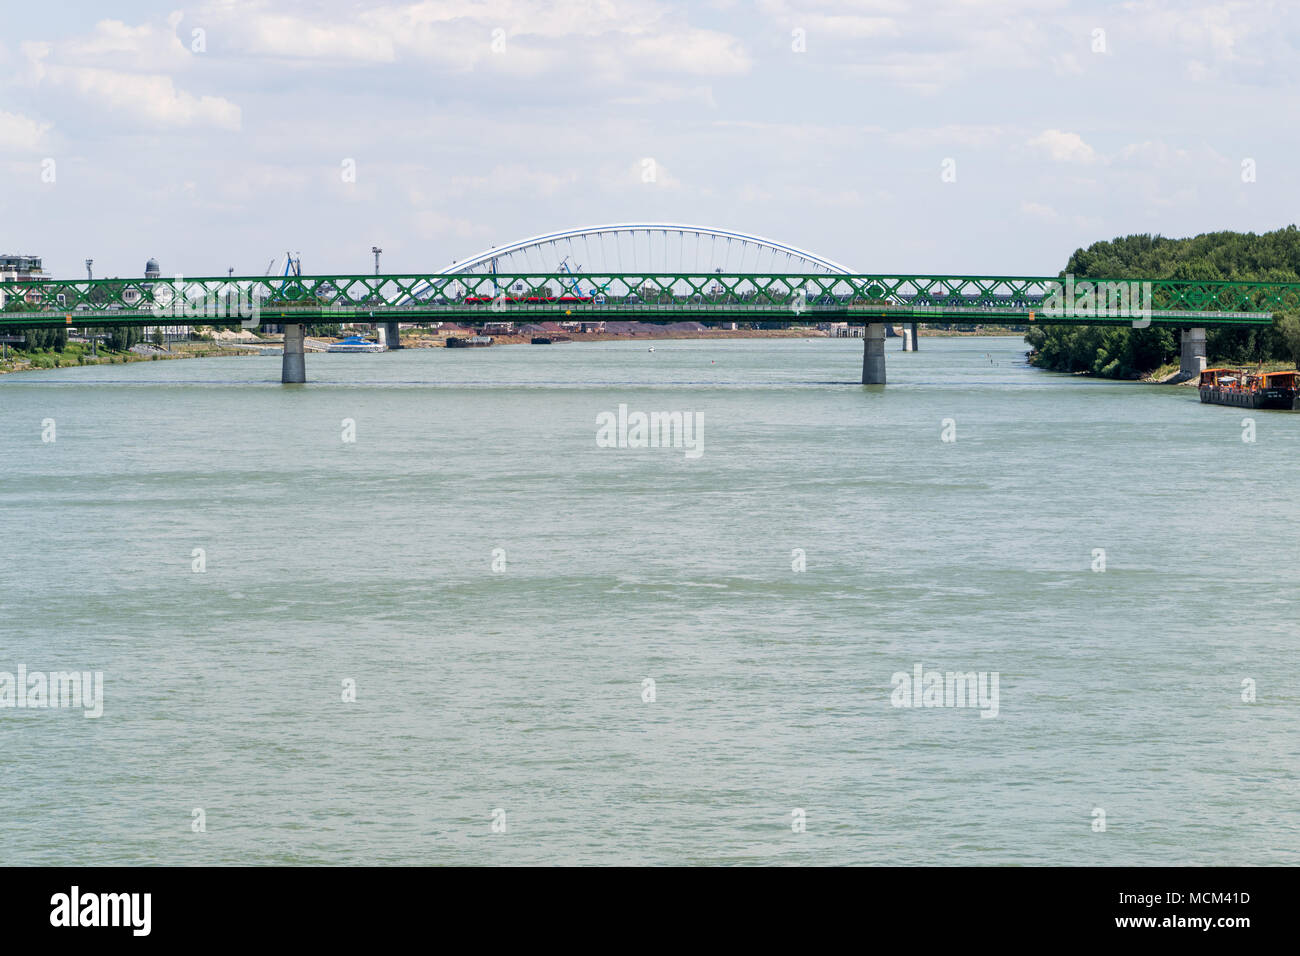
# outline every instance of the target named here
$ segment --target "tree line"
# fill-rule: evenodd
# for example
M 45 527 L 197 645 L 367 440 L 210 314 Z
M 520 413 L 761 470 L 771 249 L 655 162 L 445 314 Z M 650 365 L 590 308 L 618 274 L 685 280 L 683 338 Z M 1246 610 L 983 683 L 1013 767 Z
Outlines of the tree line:
M 1060 275 L 1074 274 L 1076 280 L 1095 278 L 1300 282 L 1300 230 L 1294 225 L 1262 234 L 1223 231 L 1177 240 L 1142 233 L 1100 242 L 1074 252 Z M 1180 346 L 1176 329 L 1096 326 L 1034 326 L 1024 337 L 1032 349 L 1030 360 L 1035 366 L 1061 372 L 1086 372 L 1108 378 L 1136 378 L 1178 358 Z M 1242 365 L 1281 361 L 1300 364 L 1300 318 L 1294 313 L 1275 315 L 1273 327 L 1209 329 L 1206 335 L 1209 364 Z

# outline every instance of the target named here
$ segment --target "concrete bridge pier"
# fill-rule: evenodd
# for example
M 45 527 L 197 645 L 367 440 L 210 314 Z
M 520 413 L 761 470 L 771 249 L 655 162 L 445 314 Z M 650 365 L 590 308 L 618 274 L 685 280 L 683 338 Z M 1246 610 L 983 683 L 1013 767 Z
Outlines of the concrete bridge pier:
M 911 351 L 919 351 L 918 327 L 917 323 L 903 323 L 903 352 Z
M 886 385 L 885 328 L 882 322 L 866 323 L 864 331 L 864 348 L 862 385 Z
M 910 324 L 910 335 L 912 346 L 912 351 L 919 351 L 919 324 L 914 322 Z
M 1206 328 L 1183 328 L 1181 335 L 1180 375 L 1184 378 L 1199 377 L 1200 372 L 1205 369 L 1207 361 Z
M 391 350 L 401 349 L 399 322 L 388 322 L 383 324 L 387 348 Z
M 306 383 L 305 368 L 304 333 L 302 324 L 286 324 L 284 328 L 284 344 L 282 368 L 282 383 L 287 384 Z

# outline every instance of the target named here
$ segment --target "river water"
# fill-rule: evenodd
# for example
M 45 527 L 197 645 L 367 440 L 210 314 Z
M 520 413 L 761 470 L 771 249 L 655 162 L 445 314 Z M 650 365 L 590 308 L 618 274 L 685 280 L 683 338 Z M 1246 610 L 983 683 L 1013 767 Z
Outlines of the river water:
M 1300 862 L 1297 619 L 1300 416 L 1199 405 L 1194 390 L 1070 378 L 1027 368 L 1018 338 L 926 338 L 917 354 L 889 342 L 889 387 L 860 387 L 861 340 L 604 343 L 308 356 L 308 387 L 279 386 L 279 357 L 162 362 L 17 374 L 0 379 L 0 672 L 103 671 L 103 715 L 88 720 L 80 709 L 0 708 L 0 864 L 527 863 L 1275 864 Z M 597 418 L 639 412 L 690 412 L 699 447 L 599 447 Z M 975 674 L 989 692 L 981 705 L 942 693 L 933 707 L 903 688 L 916 669 Z

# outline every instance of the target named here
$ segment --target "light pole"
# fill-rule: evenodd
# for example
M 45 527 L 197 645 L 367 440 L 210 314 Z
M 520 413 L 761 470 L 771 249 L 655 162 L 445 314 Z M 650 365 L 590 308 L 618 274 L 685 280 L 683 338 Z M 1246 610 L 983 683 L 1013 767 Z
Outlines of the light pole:
M 93 280 L 93 258 L 88 258 L 84 260 L 87 271 L 88 280 Z
M 372 246 L 371 252 L 373 253 L 375 260 L 374 274 L 379 277 L 380 271 L 380 256 L 383 250 L 377 246 Z M 380 326 L 376 323 L 372 323 L 372 328 L 377 330 Z M 374 298 L 378 299 L 377 287 L 377 283 Z M 373 311 L 371 315 L 373 318 Z

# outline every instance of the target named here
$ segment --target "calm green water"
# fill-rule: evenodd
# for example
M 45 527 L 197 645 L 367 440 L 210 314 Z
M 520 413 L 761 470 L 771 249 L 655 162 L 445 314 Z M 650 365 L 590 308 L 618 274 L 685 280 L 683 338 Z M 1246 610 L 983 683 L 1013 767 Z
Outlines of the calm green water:
M 1296 620 L 1300 416 L 1201 406 L 1191 390 L 1080 380 L 1025 368 L 1018 339 L 924 339 L 922 353 L 890 351 L 887 389 L 859 387 L 860 340 L 625 343 L 308 356 L 309 387 L 280 387 L 278 357 L 164 362 L 10 375 L 0 381 L 0 671 L 103 670 L 104 716 L 87 720 L 79 710 L 0 709 L 0 863 L 646 863 L 1297 864 L 1300 682 Z M 625 403 L 631 411 L 684 411 L 703 417 L 703 455 L 690 460 L 680 448 L 597 448 L 596 417 Z M 893 707 L 891 676 L 915 667 L 999 674 L 998 716 L 969 707 Z M 1256 442 L 1241 441 L 1245 414 L 1256 419 Z M 806 833 L 792 832 L 793 809 L 806 811 Z M 191 832 L 195 808 L 206 812 L 206 833 Z M 1242 702 L 1243 680 L 1256 681 L 1257 701 Z M 206 572 L 192 571 L 194 548 L 206 551 Z M 356 442 L 342 441 L 342 420 L 354 419 Z M 493 810 L 505 810 L 506 832 L 492 832 Z M 55 420 L 56 441 L 42 442 L 43 420 Z

